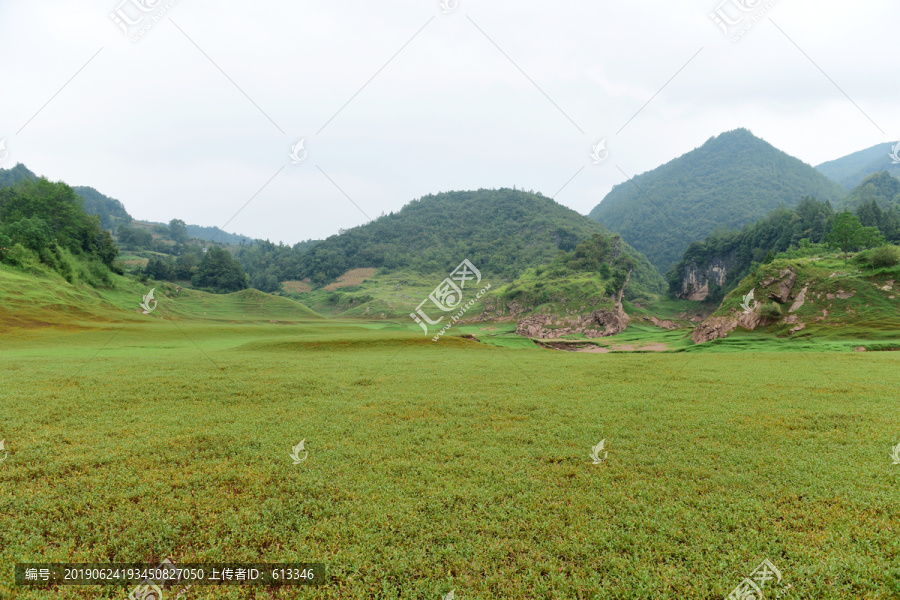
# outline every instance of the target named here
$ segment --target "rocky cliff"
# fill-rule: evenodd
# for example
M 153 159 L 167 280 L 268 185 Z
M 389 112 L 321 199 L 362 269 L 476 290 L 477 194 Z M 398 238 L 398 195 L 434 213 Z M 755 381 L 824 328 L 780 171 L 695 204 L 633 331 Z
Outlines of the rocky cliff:
M 626 329 L 629 319 L 623 308 L 622 299 L 631 275 L 629 271 L 622 289 L 616 295 L 614 309 L 606 309 L 594 310 L 587 314 L 576 314 L 563 316 L 550 314 L 541 314 L 529 316 L 522 319 L 517 323 L 516 334 L 531 338 L 544 339 L 551 339 L 573 334 L 582 334 L 589 338 L 604 337 L 615 335 Z
M 885 331 L 897 328 L 900 323 L 900 303 L 895 280 L 884 276 L 870 278 L 857 265 L 814 258 L 776 261 L 745 278 L 725 300 L 716 312 L 697 326 L 692 335 L 693 342 L 698 344 L 725 337 L 738 328 L 749 330 L 765 327 L 776 335 L 789 337 L 803 331 L 805 335 L 812 330 L 824 329 L 830 337 L 836 336 L 842 326 L 855 322 L 868 327 L 875 323 Z M 849 326 L 847 335 L 858 335 L 859 330 Z
M 724 285 L 728 272 L 736 263 L 734 255 L 714 257 L 705 267 L 700 267 L 694 262 L 687 266 L 683 275 L 680 289 L 675 292 L 676 298 L 696 301 L 704 301 L 709 294 L 710 282 L 720 287 Z

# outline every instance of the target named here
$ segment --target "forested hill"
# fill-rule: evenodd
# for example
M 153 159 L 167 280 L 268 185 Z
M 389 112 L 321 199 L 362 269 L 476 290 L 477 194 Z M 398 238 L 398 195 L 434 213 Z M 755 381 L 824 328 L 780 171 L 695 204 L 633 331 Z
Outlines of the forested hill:
M 300 256 L 298 278 L 309 278 L 318 285 L 330 282 L 351 268 L 380 267 L 434 273 L 449 272 L 464 259 L 468 259 L 481 270 L 497 276 L 514 278 L 527 268 L 549 262 L 561 251 L 573 251 L 578 243 L 596 233 L 610 234 L 602 226 L 540 194 L 509 189 L 449 192 L 425 196 L 406 205 L 401 210 L 322 241 Z M 624 249 L 641 264 L 641 276 L 662 282 L 660 276 L 643 257 L 625 244 Z
M 875 202 L 882 211 L 900 210 L 900 181 L 886 172 L 878 172 L 867 177 L 857 186 L 839 203 L 838 208 L 853 211 L 857 211 L 861 206 Z
M 9 169 L 0 169 L 0 187 L 14 185 L 20 181 L 37 179 L 36 175 L 28 169 L 25 165 L 19 163 Z
M 96 215 L 100 218 L 102 227 L 108 230 L 114 230 L 118 225 L 131 223 L 132 218 L 120 201 L 106 196 L 91 187 L 79 186 L 73 186 L 74 191 L 82 198 L 84 211 L 89 214 Z
M 883 143 L 819 165 L 815 168 L 832 180 L 840 184 L 848 190 L 857 186 L 870 175 L 884 170 L 895 177 L 900 177 L 900 164 L 895 164 L 890 155 L 894 146 L 892 143 Z
M 804 196 L 814 196 L 821 200 L 838 201 L 847 191 L 810 166 L 774 147 L 745 129 L 737 129 L 710 139 L 702 146 L 668 163 L 616 186 L 590 213 L 591 217 L 616 232 L 650 259 L 662 272 L 666 272 L 680 257 L 691 242 L 705 238 L 717 227 L 733 229 L 756 221 L 781 205 L 796 206 Z
M 87 186 L 71 186 L 83 202 L 83 210 L 90 215 L 98 215 L 103 228 L 110 231 L 115 231 L 119 225 L 128 225 L 134 220 L 120 200 L 106 196 L 94 188 Z M 242 243 L 251 244 L 255 241 L 246 236 L 227 232 L 216 227 L 187 224 L 187 231 L 189 236 L 200 240 L 213 241 L 223 244 L 238 245 Z M 10 169 L 0 169 L 0 187 L 9 186 L 26 179 L 35 180 L 39 177 L 21 163 Z M 163 223 L 150 223 L 156 225 L 167 226 Z

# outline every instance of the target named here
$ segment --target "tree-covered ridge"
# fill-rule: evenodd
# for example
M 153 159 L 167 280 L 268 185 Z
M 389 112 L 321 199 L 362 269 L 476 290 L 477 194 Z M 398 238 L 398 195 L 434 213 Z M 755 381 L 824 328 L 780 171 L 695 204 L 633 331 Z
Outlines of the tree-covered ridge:
M 717 227 L 738 228 L 756 221 L 780 205 L 795 206 L 806 195 L 837 201 L 846 191 L 805 163 L 775 148 L 745 129 L 737 129 L 710 139 L 702 146 L 668 163 L 616 186 L 590 213 L 590 217 L 620 234 L 664 272 L 676 262 L 691 242 L 709 236 Z
M 835 160 L 825 162 L 817 166 L 817 170 L 849 190 L 857 186 L 871 175 L 877 172 L 885 171 L 896 177 L 900 175 L 900 164 L 894 164 L 890 156 L 894 146 L 894 143 L 883 143 L 848 155 Z
M 86 213 L 99 216 L 101 222 L 101 226 L 105 229 L 112 231 L 120 224 L 128 224 L 132 222 L 132 217 L 126 210 L 122 203 L 118 200 L 108 197 L 91 187 L 79 186 L 72 187 L 78 195 L 83 199 L 83 207 Z
M 37 179 L 37 176 L 24 165 L 18 162 L 15 166 L 9 169 L 0 169 L 0 187 L 13 185 L 24 180 L 32 180 Z
M 391 269 L 406 269 L 423 273 L 449 272 L 466 257 L 481 270 L 494 276 L 513 278 L 529 267 L 549 262 L 561 251 L 573 251 L 578 243 L 596 233 L 608 233 L 602 226 L 540 194 L 509 189 L 481 189 L 429 195 L 409 203 L 398 212 L 383 216 L 368 224 L 354 228 L 320 242 L 302 255 L 295 279 L 309 278 L 314 284 L 321 285 L 333 280 L 349 269 L 371 267 Z
M 900 209 L 900 180 L 892 176 L 888 172 L 882 171 L 868 176 L 856 187 L 848 193 L 846 197 L 836 206 L 840 209 L 855 211 L 861 206 L 875 201 L 881 210 L 890 211 L 895 208 Z
M 880 210 L 875 200 L 857 207 L 855 215 L 848 212 L 835 213 L 829 201 L 822 202 L 807 196 L 794 209 L 779 207 L 764 218 L 738 231 L 717 231 L 703 240 L 691 243 L 679 262 L 666 274 L 671 292 L 679 290 L 688 267 L 694 264 L 704 269 L 715 258 L 727 258 L 732 265 L 728 270 L 725 284 L 719 289 L 711 290 L 710 300 L 719 300 L 751 271 L 753 264 L 768 262 L 776 255 L 793 249 L 802 250 L 814 244 L 829 244 L 845 249 L 870 247 L 887 241 L 900 242 L 900 214 Z M 843 242 L 837 241 L 839 236 L 835 231 L 835 222 L 839 223 L 845 237 Z
M 551 303 L 577 310 L 587 301 L 594 308 L 601 300 L 611 305 L 625 286 L 625 297 L 630 300 L 651 299 L 664 292 L 664 283 L 657 271 L 643 255 L 632 256 L 625 250 L 620 236 L 597 233 L 578 244 L 573 251 L 560 253 L 549 263 L 527 269 L 510 284 L 499 289 L 495 295 L 504 304 L 516 303 L 532 310 Z

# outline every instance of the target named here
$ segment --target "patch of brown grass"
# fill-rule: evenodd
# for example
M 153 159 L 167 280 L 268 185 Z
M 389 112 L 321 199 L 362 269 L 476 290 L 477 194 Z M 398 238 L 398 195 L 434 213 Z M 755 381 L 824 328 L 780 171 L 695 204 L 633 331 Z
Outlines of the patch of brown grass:
M 306 293 L 312 290 L 311 286 L 307 283 L 300 281 L 293 280 L 291 281 L 286 281 L 282 282 L 283 288 L 287 291 L 297 293 Z
M 337 289 L 361 284 L 366 280 L 374 276 L 377 271 L 377 268 L 360 268 L 349 270 L 341 276 L 334 282 L 323 288 L 328 291 L 333 291 Z

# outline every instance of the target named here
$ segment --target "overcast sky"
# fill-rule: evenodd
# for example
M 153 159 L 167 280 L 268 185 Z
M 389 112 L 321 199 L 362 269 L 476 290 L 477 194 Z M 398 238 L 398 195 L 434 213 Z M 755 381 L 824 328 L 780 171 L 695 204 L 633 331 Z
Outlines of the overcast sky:
M 5 169 L 19 162 L 49 179 L 90 186 L 121 201 L 137 219 L 167 222 L 173 218 L 285 243 L 331 235 L 400 208 L 412 199 L 440 191 L 508 187 L 539 191 L 586 215 L 614 185 L 683 154 L 723 131 L 742 127 L 811 165 L 900 137 L 899 87 L 896 26 L 900 21 L 900 2 L 880 0 L 854 7 L 845 2 L 785 0 L 700 0 L 636 2 L 632 0 L 506 1 L 430 0 L 376 2 L 339 0 L 273 0 L 257 3 L 224 0 L 25 0 L 0 2 L 0 53 L 4 85 L 0 95 L 0 140 L 6 139 Z M 591 148 L 605 138 L 607 153 L 594 165 Z M 735 23 L 726 34 L 709 15 L 718 9 L 720 17 Z M 304 147 L 296 165 L 288 154 L 302 138 Z M 751 24 L 737 41 L 729 39 Z

